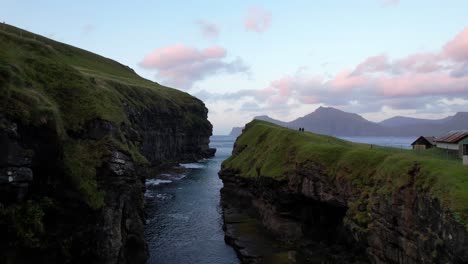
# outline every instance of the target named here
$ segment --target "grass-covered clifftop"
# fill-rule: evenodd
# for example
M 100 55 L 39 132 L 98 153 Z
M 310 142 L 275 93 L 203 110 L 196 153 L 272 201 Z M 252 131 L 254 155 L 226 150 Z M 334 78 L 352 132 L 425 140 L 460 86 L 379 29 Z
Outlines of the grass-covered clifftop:
M 142 108 L 157 105 L 161 112 L 168 112 L 192 108 L 203 108 L 202 102 L 186 93 L 171 88 L 165 87 L 140 77 L 132 69 L 117 62 L 90 52 L 31 33 L 2 23 L 0 27 L 0 84 L 2 88 L 0 109 L 2 113 L 15 116 L 24 121 L 34 123 L 49 117 L 56 119 L 58 128 L 61 132 L 72 131 L 79 131 L 88 120 L 99 118 L 117 123 L 128 122 L 124 110 L 124 102 Z
M 130 126 L 128 110 L 139 113 L 147 110 L 156 116 L 165 116 L 179 121 L 183 131 L 202 130 L 211 131 L 211 125 L 206 119 L 207 110 L 202 102 L 186 93 L 160 85 L 140 77 L 130 68 L 112 60 L 66 44 L 57 42 L 6 24 L 0 24 L 0 115 L 23 126 L 30 127 L 47 127 L 51 135 L 56 133 L 63 155 L 63 164 L 66 175 L 82 194 L 91 207 L 97 208 L 103 205 L 103 195 L 98 191 L 95 179 L 96 169 L 103 164 L 101 160 L 109 154 L 105 150 L 110 144 L 130 154 L 135 162 L 147 163 L 135 142 L 129 142 L 120 127 Z M 80 138 L 86 131 L 88 125 L 95 120 L 109 121 L 116 129 L 112 136 L 98 141 Z
M 318 165 L 325 170 L 327 176 L 331 182 L 346 179 L 355 187 L 367 195 L 375 192 L 383 195 L 391 193 L 413 181 L 412 173 L 416 168 L 418 172 L 415 183 L 419 192 L 425 192 L 438 199 L 445 208 L 452 212 L 456 220 L 468 226 L 468 168 L 463 166 L 460 161 L 447 160 L 427 155 L 418 155 L 409 150 L 403 150 L 391 148 L 377 147 L 366 144 L 354 143 L 328 136 L 296 131 L 275 125 L 264 121 L 254 120 L 246 126 L 241 136 L 237 139 L 233 155 L 223 163 L 222 169 L 237 171 L 239 176 L 248 178 L 267 177 L 280 181 L 287 180 L 295 171 L 297 164 L 306 164 L 310 162 Z

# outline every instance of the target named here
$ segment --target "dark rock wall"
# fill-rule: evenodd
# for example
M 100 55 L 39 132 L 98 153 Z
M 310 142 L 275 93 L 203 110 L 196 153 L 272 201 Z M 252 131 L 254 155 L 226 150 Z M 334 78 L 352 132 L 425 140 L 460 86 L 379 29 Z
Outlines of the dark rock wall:
M 375 194 L 369 198 L 365 193 L 365 188 L 357 189 L 344 177 L 332 182 L 324 169 L 312 164 L 298 164 L 295 172 L 286 181 L 275 181 L 261 176 L 255 179 L 242 177 L 235 169 L 225 169 L 220 171 L 220 177 L 223 181 L 222 202 L 225 212 L 230 212 L 232 208 L 241 208 L 252 216 L 252 212 L 278 240 L 291 245 L 302 257 L 304 263 L 468 263 L 468 233 L 464 226 L 455 220 L 453 216 L 442 208 L 439 202 L 426 193 L 418 191 L 414 183 L 419 174 L 417 166 L 407 174 L 414 179 L 407 185 L 392 193 Z M 227 241 L 234 245 L 244 263 L 260 263 L 261 256 L 253 259 L 248 256 L 243 258 L 242 254 L 249 251 L 242 249 L 241 237 L 226 237 Z M 361 221 L 356 220 L 359 213 L 366 214 Z M 231 223 L 226 223 L 228 231 Z
M 21 140 L 18 133 L 18 125 L 1 117 L 0 122 L 3 128 L 0 132 L 0 145 L 2 150 L 0 153 L 0 199 L 8 203 L 23 199 L 27 193 L 30 186 L 33 180 L 32 163 L 32 154 L 27 146 L 21 144 Z
M 136 161 L 130 152 L 121 149 L 111 141 L 106 142 L 107 153 L 103 163 L 97 170 L 96 179 L 99 190 L 104 192 L 104 204 L 101 209 L 94 210 L 85 204 L 81 196 L 65 176 L 63 165 L 63 141 L 56 133 L 52 123 L 38 126 L 22 126 L 18 121 L 0 117 L 0 213 L 9 217 L 0 217 L 0 227 L 2 231 L 0 257 L 0 263 L 29 263 L 33 260 L 40 263 L 145 263 L 148 256 L 147 247 L 143 236 L 145 219 L 144 214 L 144 179 L 151 173 L 155 173 L 159 168 L 181 162 L 193 161 L 214 155 L 214 150 L 208 147 L 212 129 L 211 125 L 207 120 L 207 110 L 201 102 L 178 111 L 162 112 L 156 106 L 143 109 L 127 107 L 127 116 L 130 122 L 119 127 L 110 122 L 102 120 L 94 120 L 86 125 L 86 130 L 68 134 L 74 140 L 86 140 L 97 143 L 104 138 L 112 138 L 133 144 L 150 164 L 144 164 Z M 21 209 L 31 202 L 33 213 L 40 221 L 36 230 L 24 226 L 33 223 L 27 218 L 23 224 L 18 224 L 15 215 L 28 209 Z M 43 197 L 53 200 L 53 206 L 44 207 L 41 202 Z M 196 117 L 196 122 L 187 123 L 188 114 L 191 118 Z
M 150 162 L 153 166 L 164 165 L 164 163 L 172 163 L 175 161 L 191 161 L 215 154 L 208 147 L 210 137 L 212 133 L 212 126 L 207 122 L 196 122 L 192 124 L 188 124 L 186 117 L 182 112 L 162 112 L 156 107 L 146 111 L 139 111 L 133 107 L 127 106 L 127 111 L 129 119 L 132 123 L 132 127 L 122 129 L 128 133 L 125 134 L 133 140 L 141 142 L 141 152 Z M 185 111 L 206 120 L 207 114 L 207 108 L 198 106 L 190 106 Z

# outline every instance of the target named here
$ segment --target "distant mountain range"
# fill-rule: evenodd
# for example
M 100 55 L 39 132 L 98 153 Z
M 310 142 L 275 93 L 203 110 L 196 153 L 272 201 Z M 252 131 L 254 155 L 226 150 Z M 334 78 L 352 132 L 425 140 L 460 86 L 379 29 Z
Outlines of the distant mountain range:
M 453 116 L 451 116 L 441 119 L 434 120 L 430 119 L 421 119 L 409 117 L 397 116 L 385 120 L 379 123 L 381 125 L 387 127 L 395 127 L 407 125 L 411 125 L 430 124 L 440 124 L 453 118 Z
M 317 110 L 305 116 L 289 122 L 285 122 L 273 119 L 267 116 L 258 116 L 253 119 L 263 120 L 294 129 L 302 127 L 307 131 L 323 134 L 338 136 L 437 136 L 441 135 L 451 130 L 457 130 L 468 129 L 468 112 L 460 112 L 452 116 L 441 119 L 433 120 L 399 116 L 390 118 L 378 123 L 369 121 L 357 114 L 345 112 L 331 107 L 319 107 Z M 237 136 L 242 132 L 242 128 L 236 127 L 231 132 L 231 136 Z

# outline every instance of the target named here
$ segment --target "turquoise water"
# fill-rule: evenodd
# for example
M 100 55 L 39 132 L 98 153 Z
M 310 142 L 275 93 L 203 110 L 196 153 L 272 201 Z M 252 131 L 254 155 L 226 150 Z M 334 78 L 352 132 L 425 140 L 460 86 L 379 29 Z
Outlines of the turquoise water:
M 186 264 L 190 263 L 217 264 L 237 264 L 239 261 L 233 249 L 224 243 L 224 233 L 222 229 L 222 213 L 220 205 L 220 191 L 222 183 L 217 174 L 223 160 L 231 155 L 234 138 L 222 136 L 212 136 L 210 146 L 217 148 L 216 156 L 197 163 L 184 164 L 169 173 L 165 173 L 147 181 L 146 204 L 147 223 L 145 234 L 150 253 L 149 263 L 168 264 L 176 263 Z

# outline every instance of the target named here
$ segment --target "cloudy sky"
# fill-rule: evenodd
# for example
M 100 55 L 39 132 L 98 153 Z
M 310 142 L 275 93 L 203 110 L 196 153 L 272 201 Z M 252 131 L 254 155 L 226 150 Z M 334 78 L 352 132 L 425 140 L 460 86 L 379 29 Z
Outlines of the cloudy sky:
M 461 111 L 468 111 L 468 1 L 371 0 L 283 1 L 142 1 L 52 1 L 0 0 L 0 20 L 45 36 L 80 47 L 116 60 L 131 67 L 144 77 L 187 92 L 203 100 L 210 110 L 209 119 L 214 125 L 214 134 L 227 134 L 233 126 L 241 126 L 257 115 L 267 114 L 278 119 L 289 121 L 313 111 L 320 106 L 332 106 L 346 111 L 358 113 L 371 120 L 378 121 L 396 115 L 407 115 L 425 118 L 439 118 Z

